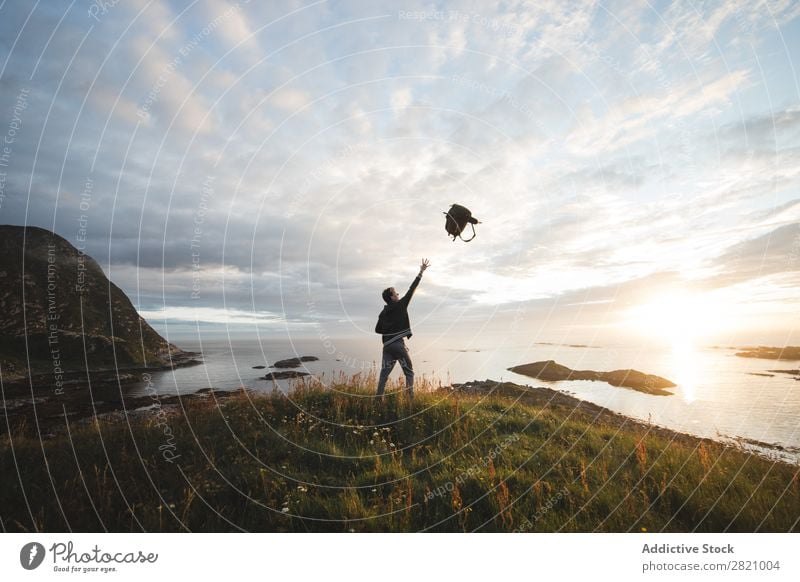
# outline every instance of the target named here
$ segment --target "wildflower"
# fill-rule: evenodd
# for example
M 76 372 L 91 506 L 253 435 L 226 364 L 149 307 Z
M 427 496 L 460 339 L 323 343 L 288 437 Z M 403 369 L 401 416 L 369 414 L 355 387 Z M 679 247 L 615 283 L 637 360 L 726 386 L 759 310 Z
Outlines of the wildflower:
M 374 440 L 370 440 L 369 442 L 371 446 L 372 445 L 374 444 Z
M 377 492 L 377 488 L 374 488 L 370 491 L 374 493 Z
M 305 486 L 299 485 L 298 484 L 297 489 L 298 491 L 303 492 L 307 492 L 307 488 Z
M 283 512 L 281 513 L 287 513 L 289 512 L 289 508 L 288 507 L 284 507 L 281 511 Z
M 393 448 L 395 447 L 395 444 L 394 443 L 390 443 L 389 446 Z

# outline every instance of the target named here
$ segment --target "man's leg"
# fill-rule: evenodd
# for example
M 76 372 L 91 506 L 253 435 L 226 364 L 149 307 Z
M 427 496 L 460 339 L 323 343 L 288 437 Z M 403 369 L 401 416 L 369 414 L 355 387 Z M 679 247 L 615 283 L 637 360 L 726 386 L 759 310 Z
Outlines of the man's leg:
M 397 356 L 391 349 L 392 343 L 388 346 L 384 346 L 382 353 L 382 363 L 377 390 L 377 396 L 382 397 L 384 393 L 385 386 L 389 376 L 397 360 Z
M 411 360 L 410 355 L 404 343 L 401 344 L 402 354 L 398 355 L 398 359 L 405 375 L 406 385 L 409 397 L 413 397 L 413 391 L 414 377 L 413 364 Z

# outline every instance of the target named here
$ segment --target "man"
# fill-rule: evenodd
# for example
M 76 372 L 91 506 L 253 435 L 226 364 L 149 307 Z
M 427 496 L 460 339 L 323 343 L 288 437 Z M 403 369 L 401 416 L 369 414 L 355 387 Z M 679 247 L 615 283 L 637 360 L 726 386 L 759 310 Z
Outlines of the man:
M 399 361 L 405 377 L 409 397 L 413 399 L 413 383 L 414 379 L 413 366 L 404 339 L 412 336 L 407 309 L 414 292 L 420 281 L 423 273 L 429 267 L 428 259 L 422 259 L 419 273 L 415 278 L 405 295 L 401 298 L 392 286 L 383 291 L 382 296 L 386 304 L 378 319 L 375 329 L 376 333 L 382 334 L 383 347 L 382 356 L 382 363 L 377 390 L 378 397 L 383 396 L 386 383 L 395 363 Z

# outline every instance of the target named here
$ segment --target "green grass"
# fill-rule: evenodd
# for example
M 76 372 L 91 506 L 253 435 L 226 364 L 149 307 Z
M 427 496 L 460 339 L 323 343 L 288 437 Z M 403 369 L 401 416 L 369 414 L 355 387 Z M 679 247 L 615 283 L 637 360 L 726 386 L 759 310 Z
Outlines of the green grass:
M 70 429 L 66 436 L 42 440 L 18 430 L 0 440 L 0 520 L 5 531 L 474 531 L 797 531 L 800 503 L 798 467 L 768 460 L 724 445 L 672 434 L 610 415 L 603 415 L 511 388 L 483 397 L 419 391 L 412 404 L 395 392 L 379 403 L 372 398 L 374 377 L 342 379 L 331 389 L 302 385 L 290 396 L 241 393 L 223 401 L 187 401 L 184 413 L 137 422 L 103 421 Z M 165 449 L 178 455 L 172 464 L 164 459 Z

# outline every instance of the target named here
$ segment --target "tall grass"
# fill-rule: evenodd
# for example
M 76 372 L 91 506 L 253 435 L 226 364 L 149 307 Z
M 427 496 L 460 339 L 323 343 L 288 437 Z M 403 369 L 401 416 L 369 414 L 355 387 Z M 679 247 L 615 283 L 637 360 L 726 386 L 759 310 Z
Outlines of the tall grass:
M 184 408 L 166 418 L 172 440 L 166 438 L 164 420 L 100 420 L 85 426 L 72 425 L 63 437 L 45 440 L 17 431 L 0 441 L 0 520 L 5 531 L 576 531 L 797 531 L 800 514 L 798 467 L 767 460 L 721 444 L 672 434 L 610 415 L 599 415 L 567 403 L 544 402 L 523 389 L 508 388 L 483 397 L 438 390 L 422 379 L 411 402 L 394 383 L 382 402 L 374 398 L 375 375 L 337 376 L 325 388 L 313 382 L 299 382 L 290 395 L 240 393 L 228 399 L 186 400 Z M 167 461 L 171 441 L 173 461 Z

